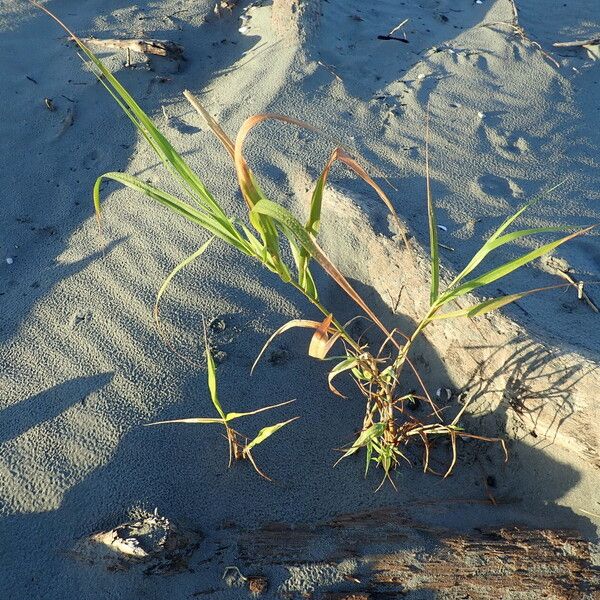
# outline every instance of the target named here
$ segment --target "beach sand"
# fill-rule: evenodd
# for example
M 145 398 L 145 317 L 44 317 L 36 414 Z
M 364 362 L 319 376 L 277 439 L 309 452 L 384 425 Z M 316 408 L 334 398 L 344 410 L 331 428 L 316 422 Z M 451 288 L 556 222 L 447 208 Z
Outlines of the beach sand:
M 396 491 L 389 484 L 376 493 L 380 471 L 363 478 L 363 456 L 334 465 L 339 447 L 352 441 L 362 421 L 362 401 L 335 397 L 326 390 L 327 364 L 306 358 L 309 333 L 293 331 L 279 338 L 251 377 L 251 364 L 268 335 L 291 318 L 319 318 L 311 306 L 266 270 L 218 242 L 174 280 L 163 301 L 164 338 L 151 318 L 155 294 L 169 271 L 208 239 L 205 233 L 151 201 L 110 182 L 103 187 L 103 234 L 94 220 L 91 192 L 96 177 L 107 171 L 123 171 L 174 191 L 164 169 L 52 20 L 26 2 L 0 1 L 0 48 L 3 211 L 0 220 L 0 598 L 247 598 L 247 591 L 224 585 L 223 570 L 239 562 L 236 532 L 274 523 L 312 523 L 380 507 L 404 508 L 424 522 L 466 531 L 474 527 L 520 525 L 575 529 L 596 547 L 600 511 L 599 403 L 600 317 L 569 288 L 527 297 L 498 316 L 435 331 L 419 351 L 431 390 L 463 387 L 486 359 L 499 386 L 478 395 L 468 424 L 509 439 L 510 459 L 505 465 L 499 445 L 464 445 L 455 473 L 444 481 L 407 466 L 395 472 Z M 228 155 L 181 94 L 191 89 L 231 136 L 252 113 L 275 112 L 308 121 L 323 135 L 269 122 L 251 132 L 246 155 L 268 196 L 304 217 L 311 188 L 333 147 L 342 143 L 384 184 L 414 245 L 418 266 L 409 267 L 400 236 L 369 188 L 345 170 L 335 167 L 324 206 L 322 244 L 388 323 L 411 324 L 428 290 L 423 248 L 428 246 L 423 144 L 429 111 L 432 190 L 437 206 L 445 274 L 458 271 L 504 218 L 531 197 L 564 181 L 519 222 L 526 227 L 600 223 L 600 158 L 599 63 L 583 48 L 553 48 L 552 43 L 599 37 L 600 9 L 596 0 L 517 2 L 522 36 L 515 32 L 510 0 L 315 1 L 294 8 L 286 1 L 242 3 L 218 17 L 207 0 L 45 2 L 82 37 L 168 39 L 184 46 L 184 62 L 133 53 L 130 68 L 123 50 L 97 49 L 102 58 L 229 211 L 243 220 L 245 212 Z M 76 555 L 78 541 L 153 510 L 202 534 L 187 570 L 169 577 L 133 568 L 117 571 Z M 256 431 L 267 422 L 302 417 L 256 450 L 255 458 L 275 483 L 260 478 L 247 463 L 227 468 L 227 447 L 217 426 L 142 426 L 156 420 L 211 415 L 202 350 L 202 318 L 225 323 L 209 335 L 219 355 L 219 390 L 226 410 L 243 411 L 295 398 L 297 402 L 247 421 L 242 430 Z M 600 235 L 594 231 L 560 248 L 554 255 L 576 280 L 600 280 Z M 267 573 L 272 591 L 310 592 L 337 588 L 332 572 L 300 566 L 298 571 L 274 568 Z M 538 261 L 486 291 L 489 296 L 563 282 Z M 357 311 L 336 287 L 322 278 L 323 297 L 337 314 L 352 317 Z M 494 506 L 452 501 L 487 498 L 485 481 L 494 478 L 494 496 L 511 500 Z M 512 259 L 530 245 L 503 246 L 496 260 Z M 511 402 L 528 391 L 532 405 L 520 416 Z M 585 288 L 600 305 L 600 286 Z M 549 365 L 558 365 L 554 376 L 539 380 Z M 394 38 L 379 40 L 407 18 Z M 404 285 L 396 316 L 390 310 Z M 322 548 L 310 548 L 307 555 L 322 556 Z

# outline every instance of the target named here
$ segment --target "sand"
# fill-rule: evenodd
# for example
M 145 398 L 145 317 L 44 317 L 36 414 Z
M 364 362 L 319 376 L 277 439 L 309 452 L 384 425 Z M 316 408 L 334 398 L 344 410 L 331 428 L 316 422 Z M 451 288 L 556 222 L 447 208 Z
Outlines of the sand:
M 269 334 L 292 317 L 316 318 L 313 310 L 271 274 L 218 243 L 173 283 L 162 305 L 166 336 L 176 355 L 157 333 L 151 314 L 155 293 L 171 268 L 207 240 L 205 234 L 159 206 L 111 183 L 104 187 L 104 238 L 97 232 L 90 191 L 98 174 L 122 170 L 171 189 L 166 175 L 125 117 L 84 66 L 55 23 L 25 2 L 0 2 L 0 66 L 4 90 L 0 111 L 3 151 L 0 185 L 4 196 L 0 235 L 0 487 L 2 598 L 135 598 L 246 597 L 247 592 L 225 586 L 220 575 L 236 558 L 235 534 L 223 528 L 224 522 L 248 529 L 271 521 L 312 522 L 375 507 L 402 507 L 419 499 L 486 498 L 483 481 L 490 474 L 498 482 L 494 494 L 517 499 L 506 506 L 455 505 L 423 511 L 422 519 L 464 529 L 483 523 L 575 528 L 594 544 L 600 519 L 597 368 L 600 357 L 600 318 L 569 289 L 528 297 L 491 320 L 490 356 L 518 333 L 526 347 L 514 360 L 528 365 L 527 343 L 551 350 L 565 368 L 584 365 L 575 385 L 535 398 L 551 412 L 561 402 L 568 407 L 552 427 L 540 428 L 538 439 L 517 430 L 501 389 L 486 410 L 485 431 L 510 437 L 511 459 L 505 466 L 498 446 L 469 451 L 453 476 L 443 481 L 406 467 L 395 474 L 399 492 L 387 485 L 375 495 L 379 473 L 362 476 L 362 458 L 332 468 L 337 448 L 351 440 L 361 419 L 361 402 L 333 397 L 326 389 L 326 365 L 305 358 L 307 333 L 289 333 L 274 344 L 282 360 L 264 361 L 251 379 L 249 367 Z M 45 3 L 82 36 L 167 38 L 184 46 L 185 62 L 133 55 L 133 68 L 126 68 L 124 51 L 101 50 L 100 55 L 233 215 L 245 215 L 227 155 L 181 95 L 190 88 L 231 135 L 253 113 L 272 111 L 306 120 L 323 130 L 322 136 L 268 123 L 252 132 L 247 156 L 268 195 L 300 214 L 306 213 L 307 192 L 335 143 L 343 143 L 397 189 L 387 188 L 420 258 L 427 241 L 424 172 L 425 120 L 429 105 L 432 188 L 439 210 L 444 263 L 449 272 L 458 270 L 506 215 L 534 194 L 566 181 L 527 213 L 526 226 L 585 225 L 600 222 L 598 63 L 583 49 L 554 49 L 552 43 L 598 36 L 600 9 L 595 0 L 517 2 L 525 40 L 506 24 L 513 16 L 509 0 L 424 0 L 420 2 L 316 0 L 295 11 L 283 1 L 254 3 L 240 33 L 242 3 L 217 19 L 208 1 L 69 1 Z M 411 318 L 423 292 L 424 262 L 412 274 L 399 268 L 407 258 L 386 214 L 363 183 L 337 168 L 324 212 L 323 245 L 377 306 L 393 305 L 401 285 L 408 285 L 399 311 Z M 167 518 L 190 524 L 204 536 L 186 571 L 174 577 L 149 577 L 137 570 L 114 571 L 78 560 L 71 552 L 80 539 L 156 508 Z M 202 355 L 202 319 L 223 319 L 225 330 L 211 334 L 222 360 L 218 371 L 222 402 L 231 411 L 297 398 L 275 418 L 303 417 L 256 451 L 256 458 L 276 483 L 261 480 L 246 463 L 227 470 L 227 448 L 217 428 L 185 426 L 142 427 L 153 420 L 210 415 Z M 432 337 L 424 354 L 432 388 L 463 386 L 469 370 L 462 353 L 445 361 L 458 341 L 440 353 L 440 339 Z M 593 231 L 556 252 L 577 279 L 600 280 L 599 234 Z M 336 589 L 330 572 L 268 572 L 272 589 Z M 560 282 L 536 262 L 500 284 L 502 294 Z M 337 289 L 323 281 L 325 299 L 343 315 L 355 312 Z M 503 248 L 497 259 L 513 258 L 526 244 Z M 408 22 L 394 34 L 409 41 L 380 40 L 406 18 Z M 258 430 L 266 421 L 257 415 L 244 428 Z M 600 304 L 600 288 L 588 287 L 589 294 Z

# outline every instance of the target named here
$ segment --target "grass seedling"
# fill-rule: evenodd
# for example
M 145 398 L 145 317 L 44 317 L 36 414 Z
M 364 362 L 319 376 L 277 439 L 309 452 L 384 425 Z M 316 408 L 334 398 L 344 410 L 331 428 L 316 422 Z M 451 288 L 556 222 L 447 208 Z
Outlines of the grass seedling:
M 252 454 L 252 450 L 280 429 L 300 417 L 297 417 L 262 428 L 254 438 L 250 439 L 233 428 L 231 422 L 241 418 L 250 416 L 287 405 L 295 401 L 292 400 L 246 412 L 225 412 L 220 402 L 217 387 L 216 365 L 209 346 L 205 326 L 204 329 L 205 354 L 207 363 L 207 384 L 211 401 L 219 416 L 215 417 L 198 417 L 161 421 L 148 424 L 150 426 L 168 424 L 221 424 L 225 429 L 225 437 L 228 443 L 229 451 L 229 467 L 236 460 L 248 459 L 257 472 L 266 479 L 271 480 L 268 476 L 258 468 Z
M 294 327 L 315 330 L 307 354 L 324 360 L 336 342 L 344 346 L 344 357 L 329 371 L 328 382 L 332 393 L 342 395 L 333 385 L 334 378 L 345 372 L 351 376 L 365 401 L 365 414 L 360 434 L 344 453 L 342 459 L 365 448 L 367 470 L 372 462 L 384 469 L 384 481 L 401 460 L 411 462 L 405 447 L 415 440 L 423 444 L 423 467 L 426 472 L 435 472 L 430 465 L 431 441 L 444 435 L 450 439 L 452 452 L 450 466 L 439 475 L 449 476 L 457 460 L 457 439 L 468 438 L 500 443 L 506 452 L 504 442 L 498 438 L 488 438 L 464 431 L 459 421 L 467 407 L 465 402 L 454 418 L 447 420 L 428 393 L 425 385 L 409 356 L 415 342 L 429 326 L 448 319 L 477 317 L 546 288 L 534 289 L 473 304 L 467 308 L 448 310 L 455 301 L 507 276 L 572 239 L 589 231 L 592 227 L 577 230 L 478 275 L 473 274 L 495 249 L 529 236 L 564 231 L 567 227 L 542 227 L 507 232 L 509 227 L 539 198 L 535 198 L 506 219 L 475 254 L 465 267 L 444 289 L 440 289 L 440 264 L 435 207 L 430 188 L 428 150 L 426 146 L 426 179 L 431 263 L 430 306 L 411 333 L 389 331 L 317 243 L 321 217 L 323 194 L 331 168 L 338 162 L 350 169 L 371 187 L 397 220 L 392 204 L 384 192 L 359 164 L 342 148 L 335 149 L 315 185 L 310 204 L 308 219 L 304 225 L 288 210 L 265 196 L 243 155 L 244 142 L 252 129 L 265 120 L 275 120 L 316 131 L 314 127 L 292 118 L 274 114 L 261 114 L 246 119 L 234 142 L 188 90 L 183 95 L 209 125 L 232 159 L 242 197 L 248 209 L 248 221 L 244 223 L 229 217 L 218 202 L 127 91 L 85 44 L 48 10 L 31 0 L 34 4 L 54 18 L 72 37 L 87 59 L 90 67 L 181 187 L 182 199 L 124 173 L 110 172 L 99 177 L 93 189 L 93 198 L 98 221 L 100 217 L 100 187 L 103 179 L 112 179 L 153 199 L 264 266 L 307 298 L 322 314 L 322 320 L 292 320 L 275 332 L 267 344 L 275 337 Z M 385 340 L 377 352 L 352 337 L 347 328 L 336 320 L 331 310 L 321 303 L 311 269 L 311 262 L 316 262 L 382 332 Z M 214 363 L 207 348 L 209 390 L 219 418 L 185 419 L 176 422 L 217 423 L 225 427 L 231 458 L 247 457 L 253 462 L 251 450 L 289 421 L 263 429 L 251 442 L 240 443 L 240 435 L 229 425 L 232 420 L 251 413 L 224 413 L 217 399 Z M 423 398 L 431 406 L 431 415 L 424 421 L 407 413 L 407 404 L 416 394 L 402 391 L 402 374 L 406 366 L 412 370 L 422 388 Z M 174 274 L 204 251 L 205 245 L 175 268 L 159 291 L 155 312 L 158 320 L 158 302 Z M 285 263 L 282 243 L 290 247 L 293 264 Z M 383 353 L 390 346 L 394 354 L 384 357 Z

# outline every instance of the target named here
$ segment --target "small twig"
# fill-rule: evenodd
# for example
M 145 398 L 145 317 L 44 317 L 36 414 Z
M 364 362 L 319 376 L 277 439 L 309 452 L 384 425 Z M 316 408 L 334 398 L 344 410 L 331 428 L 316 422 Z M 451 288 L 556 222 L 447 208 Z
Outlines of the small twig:
M 596 518 L 600 519 L 600 514 L 595 513 L 581 508 L 576 508 L 575 510 Z
M 334 71 L 332 67 L 323 62 L 319 60 L 318 62 L 317 60 L 317 64 L 321 66 L 330 72 L 337 80 L 341 82 L 343 81 L 341 77 Z
M 553 47 L 580 47 L 593 46 L 600 45 L 600 38 L 592 38 L 594 39 L 582 40 L 578 40 L 567 42 L 559 42 L 553 43 Z
M 577 281 L 570 276 L 569 273 L 558 268 L 554 268 L 555 274 L 564 279 L 571 284 L 577 289 L 578 295 L 578 299 L 583 300 L 587 303 L 590 308 L 596 313 L 600 313 L 600 310 L 583 289 L 584 283 L 583 281 Z
M 409 20 L 408 18 L 406 19 L 405 19 L 398 25 L 391 30 L 388 34 L 390 36 L 391 36 L 397 31 L 403 27 Z
M 38 84 L 38 82 L 33 78 L 27 75 L 24 77 L 30 81 L 35 84 Z
M 167 113 L 165 107 L 163 106 L 165 105 L 161 106 L 162 111 L 165 121 L 166 126 L 168 127 L 170 124 L 170 118 Z

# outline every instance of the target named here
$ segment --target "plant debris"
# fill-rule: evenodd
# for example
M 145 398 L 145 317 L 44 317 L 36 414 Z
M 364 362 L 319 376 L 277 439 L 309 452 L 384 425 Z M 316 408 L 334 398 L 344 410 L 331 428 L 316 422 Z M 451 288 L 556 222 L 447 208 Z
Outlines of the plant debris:
M 147 39 L 121 39 L 111 38 L 107 39 L 93 38 L 82 38 L 83 43 L 99 46 L 105 48 L 124 49 L 140 53 L 167 57 L 174 59 L 181 59 L 183 56 L 184 48 L 179 44 L 167 40 Z

